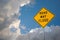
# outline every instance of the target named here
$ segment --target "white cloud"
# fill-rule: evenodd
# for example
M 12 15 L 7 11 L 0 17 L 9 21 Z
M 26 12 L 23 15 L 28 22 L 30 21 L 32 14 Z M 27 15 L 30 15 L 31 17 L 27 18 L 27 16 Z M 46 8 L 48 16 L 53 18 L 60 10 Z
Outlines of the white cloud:
M 23 2 L 22 2 L 20 6 L 23 7 L 25 5 L 31 3 L 29 2 L 31 1 L 27 0 Z
M 14 21 L 13 23 L 11 23 L 9 27 L 12 31 L 10 32 L 14 31 L 15 28 L 16 30 L 15 31 L 16 35 L 20 35 L 21 33 L 20 32 L 19 23 L 20 25 L 20 20 L 18 20 Z M 13 27 L 14 29 L 12 29 Z
M 43 27 L 39 28 L 33 29 L 28 33 L 32 33 L 35 32 L 40 31 L 40 33 L 43 33 L 44 31 L 49 32 L 51 32 L 51 28 L 47 26 L 48 27 L 42 28 Z
M 5 28 L 4 30 L 0 31 L 0 40 L 16 40 L 16 36 L 17 38 L 19 34 L 18 32 L 19 28 L 16 32 L 11 32 L 10 28 Z
M 30 3 L 30 0 L 0 0 L 0 30 L 4 29 L 4 28 L 9 26 L 13 21 L 17 20 L 20 15 L 19 11 L 22 6 L 20 5 L 24 5 L 23 6 Z
M 27 34 L 26 35 L 22 35 L 18 36 L 16 40 L 44 40 L 44 32 L 45 34 L 45 40 L 60 40 L 60 26 L 50 26 L 52 27 L 47 27 L 43 29 L 44 28 L 39 28 L 33 29 Z
M 19 27 L 22 28 L 20 29 L 26 30 L 26 26 L 23 25 Z
M 24 6 L 25 5 L 29 4 L 30 2 L 30 0 L 0 0 L 0 40 L 15 40 L 18 35 L 19 35 L 20 31 L 19 27 L 20 21 L 20 19 L 18 19 L 20 15 L 20 12 L 18 11 L 22 10 L 20 8 Z M 10 30 L 12 27 L 16 29 L 13 30 L 18 29 L 14 32 L 13 32 Z M 21 6 L 22 4 L 23 6 Z
M 47 27 L 43 29 L 44 28 L 40 28 L 32 29 L 28 34 L 22 35 L 22 34 L 17 36 L 16 34 L 18 33 L 11 32 L 10 29 L 11 28 L 7 28 L 0 32 L 0 39 L 3 40 L 44 40 L 44 32 L 45 34 L 45 40 L 60 40 L 60 26 L 49 26 L 51 27 Z

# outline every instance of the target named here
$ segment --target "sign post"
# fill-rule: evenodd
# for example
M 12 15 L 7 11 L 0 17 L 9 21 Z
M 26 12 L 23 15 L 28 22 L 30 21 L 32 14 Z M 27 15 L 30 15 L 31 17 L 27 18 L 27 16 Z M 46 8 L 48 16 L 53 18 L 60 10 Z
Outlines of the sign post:
M 40 25 L 41 25 L 42 28 L 45 28 L 48 23 L 54 18 L 54 14 L 53 14 L 48 10 L 45 8 L 43 8 L 40 10 L 39 11 L 34 17 L 34 20 Z M 45 29 L 44 31 L 44 40 L 45 40 Z

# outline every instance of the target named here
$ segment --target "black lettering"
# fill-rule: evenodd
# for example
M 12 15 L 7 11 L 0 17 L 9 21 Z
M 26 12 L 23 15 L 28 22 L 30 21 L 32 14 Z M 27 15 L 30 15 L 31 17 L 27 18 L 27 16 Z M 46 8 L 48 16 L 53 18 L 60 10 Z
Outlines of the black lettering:
M 47 14 L 47 11 L 43 12 L 40 12 L 40 14 Z
M 40 19 L 37 21 L 42 22 L 48 22 L 48 19 Z
M 42 15 L 44 16 L 40 16 L 40 18 L 46 18 L 46 15 Z

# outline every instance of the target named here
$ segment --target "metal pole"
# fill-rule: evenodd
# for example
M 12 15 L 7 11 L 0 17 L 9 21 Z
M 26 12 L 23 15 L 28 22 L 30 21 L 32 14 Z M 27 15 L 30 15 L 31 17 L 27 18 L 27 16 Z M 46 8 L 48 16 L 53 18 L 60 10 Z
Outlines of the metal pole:
M 44 40 L 45 40 L 45 29 L 44 31 Z

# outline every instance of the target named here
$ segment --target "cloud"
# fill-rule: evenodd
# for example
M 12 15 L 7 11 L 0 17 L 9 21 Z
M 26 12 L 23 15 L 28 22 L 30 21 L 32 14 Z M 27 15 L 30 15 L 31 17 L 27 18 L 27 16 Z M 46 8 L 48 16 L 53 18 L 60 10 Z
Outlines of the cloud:
M 23 7 L 25 5 L 30 3 L 30 1 L 28 0 L 25 1 L 23 0 L 23 2 L 21 2 L 20 6 Z
M 50 26 L 52 27 L 47 27 L 43 29 L 44 28 L 39 28 L 33 29 L 27 34 L 18 36 L 16 40 L 44 40 L 44 34 L 45 36 L 45 40 L 60 40 L 60 26 Z
M 30 0 L 0 0 L 0 40 L 15 40 L 18 35 L 20 35 L 20 29 L 19 29 L 20 20 L 19 17 L 21 13 L 20 13 L 21 7 L 25 6 L 26 5 L 30 3 Z M 14 31 L 13 33 L 12 31 Z M 13 30 L 12 30 L 13 29 Z M 12 31 L 11 30 L 12 30 Z
M 26 26 L 24 25 L 20 26 L 21 29 L 26 30 Z
M 17 36 L 18 38 L 19 32 L 18 34 L 19 29 L 14 32 L 11 32 L 10 28 L 5 28 L 4 30 L 0 31 L 0 40 L 15 40 L 16 38 Z
M 14 21 L 18 19 L 19 21 L 18 17 L 20 16 L 20 12 L 19 12 L 21 7 L 23 7 L 25 5 L 30 3 L 30 0 L 0 0 L 0 30 L 4 29 L 5 27 L 9 27 L 10 24 Z
M 10 31 L 16 33 L 16 35 L 19 35 L 20 33 L 20 27 L 19 29 L 20 20 L 17 20 L 12 23 L 11 24 L 9 27 Z

